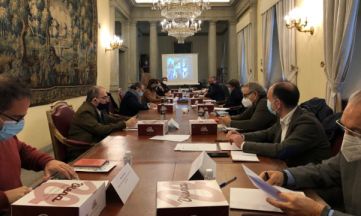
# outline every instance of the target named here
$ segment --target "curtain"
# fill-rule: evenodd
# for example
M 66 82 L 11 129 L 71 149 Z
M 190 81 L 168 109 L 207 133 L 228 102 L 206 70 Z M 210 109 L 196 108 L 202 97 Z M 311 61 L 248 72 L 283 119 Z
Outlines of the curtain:
M 252 24 L 249 24 L 238 33 L 238 56 L 238 73 L 240 76 L 240 80 L 241 84 L 244 84 L 251 81 L 254 81 L 254 70 L 253 66 L 252 41 Z
M 335 111 L 341 111 L 341 89 L 349 68 L 353 49 L 356 32 L 356 27 L 357 15 L 359 8 L 359 0 L 324 0 L 323 22 L 324 28 L 324 37 L 325 71 L 327 79 L 326 100 L 328 105 Z
M 266 88 L 268 88 L 270 84 L 270 76 L 272 65 L 272 57 L 273 41 L 273 37 L 275 18 L 275 7 L 272 7 L 263 14 L 262 15 L 262 42 L 263 58 L 263 62 L 264 84 Z
M 288 29 L 285 24 L 284 18 L 295 6 L 294 0 L 281 0 L 276 5 L 276 13 L 277 27 L 278 33 L 280 62 L 281 64 L 283 78 L 297 85 L 297 76 L 298 70 L 296 62 L 295 36 L 295 29 Z

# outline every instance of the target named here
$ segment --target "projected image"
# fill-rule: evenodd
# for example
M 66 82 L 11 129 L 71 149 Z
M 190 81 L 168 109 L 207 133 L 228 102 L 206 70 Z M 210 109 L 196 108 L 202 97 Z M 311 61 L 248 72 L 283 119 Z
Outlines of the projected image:
M 192 67 L 191 63 L 191 59 L 187 58 L 183 58 L 171 57 L 172 58 L 168 58 L 167 61 L 168 81 L 172 80 L 181 79 L 191 79 L 189 71 L 191 71 L 191 67 Z
M 198 83 L 198 54 L 163 54 L 162 57 L 162 67 L 163 73 L 162 71 L 163 77 L 168 77 L 168 84 L 193 84 Z

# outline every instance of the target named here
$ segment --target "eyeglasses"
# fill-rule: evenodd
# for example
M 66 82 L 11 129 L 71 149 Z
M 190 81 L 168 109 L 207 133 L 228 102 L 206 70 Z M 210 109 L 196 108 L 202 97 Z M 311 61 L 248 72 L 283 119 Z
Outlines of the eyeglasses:
M 109 96 L 104 96 L 102 97 L 98 97 L 105 100 L 109 98 Z
M 343 130 L 348 132 L 352 135 L 354 136 L 361 137 L 361 133 L 359 132 L 357 132 L 348 128 L 339 121 L 341 120 L 336 120 L 336 122 Z
M 2 115 L 8 118 L 9 119 L 14 121 L 18 123 L 19 122 L 23 120 L 24 118 L 24 116 L 18 117 L 20 118 L 15 118 L 4 113 L 0 113 L 0 115 Z
M 242 95 L 245 97 L 247 97 L 253 93 L 255 91 L 250 91 L 249 93 L 245 94 Z

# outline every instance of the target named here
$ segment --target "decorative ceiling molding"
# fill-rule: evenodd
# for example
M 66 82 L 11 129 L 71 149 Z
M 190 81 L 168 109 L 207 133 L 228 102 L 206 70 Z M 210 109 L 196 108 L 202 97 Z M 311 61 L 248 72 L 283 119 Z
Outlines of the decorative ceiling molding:
M 213 6 L 221 6 L 226 7 L 233 6 L 239 1 L 241 0 L 231 0 L 228 2 L 216 2 L 218 3 L 214 2 L 210 3 L 212 7 Z M 129 0 L 132 5 L 132 6 L 137 7 L 150 7 L 151 3 L 138 3 L 134 0 Z
M 130 17 L 131 11 L 133 6 L 132 5 L 130 2 L 132 0 L 110 0 L 110 6 L 114 7 L 119 10 L 119 11 L 125 18 L 129 19 Z
M 256 0 L 239 0 L 235 6 L 235 18 L 238 20 L 251 6 L 251 4 L 255 4 Z

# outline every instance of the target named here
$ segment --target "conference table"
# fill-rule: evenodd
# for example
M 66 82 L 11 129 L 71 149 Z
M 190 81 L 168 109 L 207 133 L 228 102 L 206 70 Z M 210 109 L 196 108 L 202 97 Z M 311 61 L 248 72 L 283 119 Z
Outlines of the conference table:
M 177 142 L 151 140 L 145 136 L 138 136 L 137 131 L 121 131 L 113 133 L 79 157 L 84 158 L 97 158 L 118 161 L 117 166 L 108 173 L 78 173 L 81 180 L 107 180 L 111 181 L 122 168 L 124 164 L 122 160 L 125 152 L 131 150 L 133 157 L 133 163 L 132 167 L 141 180 L 135 188 L 124 205 L 113 190 L 108 190 L 107 195 L 107 205 L 100 215 L 107 216 L 113 215 L 120 216 L 156 216 L 156 186 L 158 181 L 174 181 L 187 180 L 191 164 L 201 152 L 186 152 L 174 151 Z M 226 181 L 236 176 L 238 179 L 221 189 L 229 203 L 230 199 L 230 187 L 245 188 L 255 188 L 248 179 L 243 170 L 241 164 L 244 164 L 257 173 L 267 170 L 281 170 L 286 167 L 285 163 L 279 160 L 265 157 L 259 157 L 260 163 L 250 162 L 233 162 L 229 156 L 225 158 L 213 158 L 216 162 L 217 166 L 216 179 L 218 183 Z M 180 129 L 168 131 L 168 134 L 190 134 L 189 127 L 189 119 L 197 119 L 197 110 L 189 108 L 189 113 L 183 113 L 182 108 L 189 106 L 182 104 L 176 104 L 173 113 L 166 114 L 166 119 L 174 118 L 180 125 Z M 220 130 L 216 135 L 202 135 L 192 136 L 185 142 L 200 143 L 214 143 L 226 140 L 226 134 Z M 284 215 L 280 213 L 269 213 L 265 212 L 230 209 L 228 214 L 231 216 L 239 215 L 246 216 L 257 216 Z M 160 119 L 161 117 L 156 110 L 147 110 L 139 113 L 139 119 L 144 120 L 153 119 Z M 306 195 L 318 200 L 322 201 L 316 194 L 311 191 L 305 191 Z

